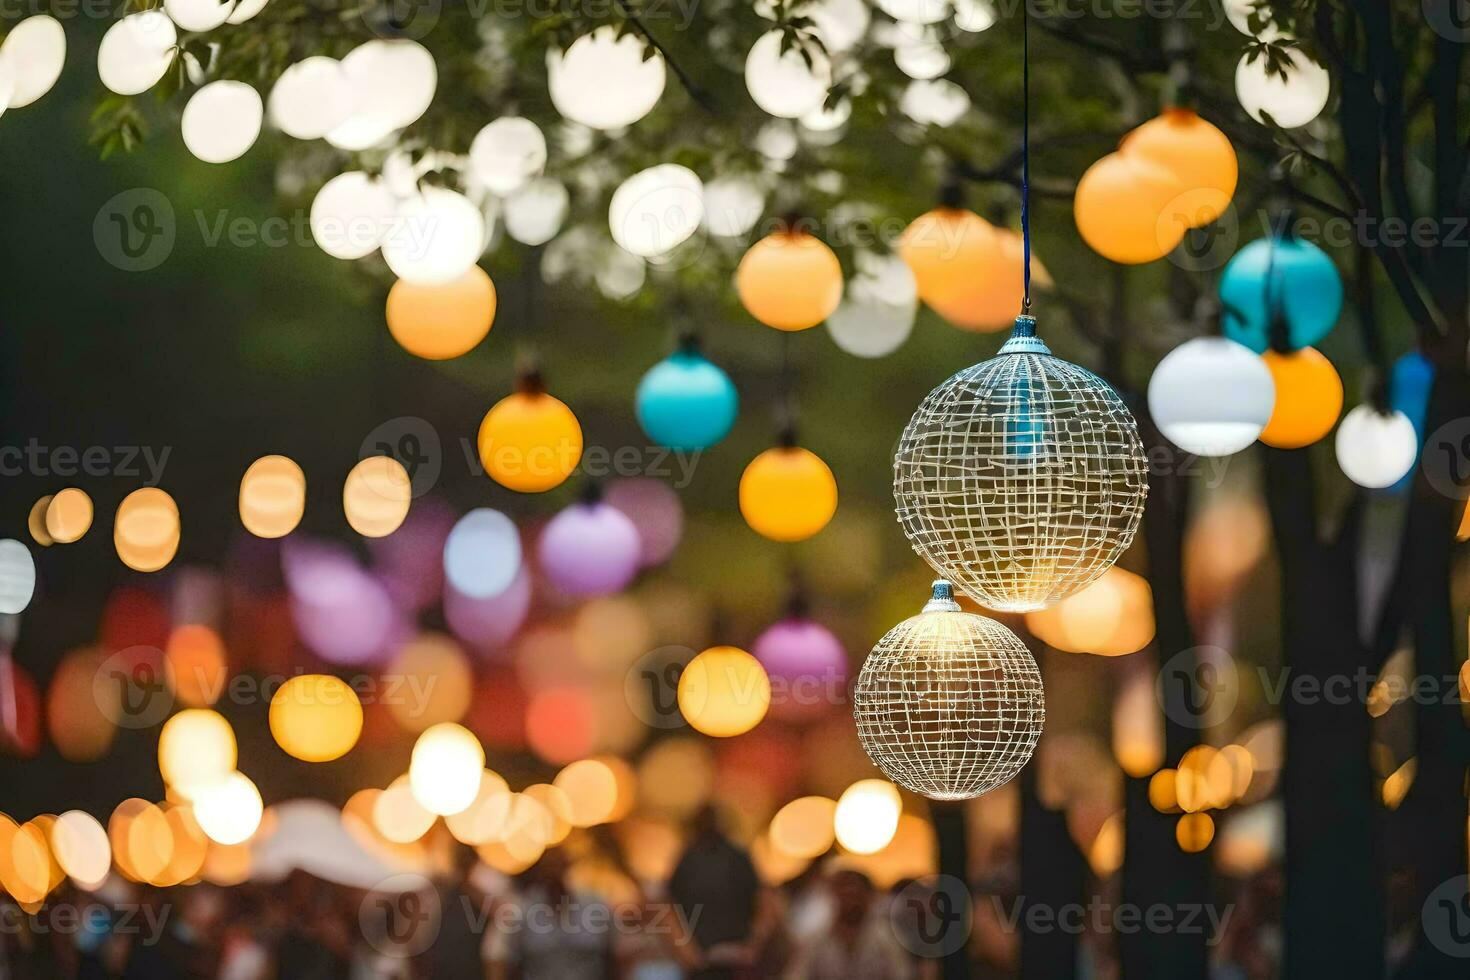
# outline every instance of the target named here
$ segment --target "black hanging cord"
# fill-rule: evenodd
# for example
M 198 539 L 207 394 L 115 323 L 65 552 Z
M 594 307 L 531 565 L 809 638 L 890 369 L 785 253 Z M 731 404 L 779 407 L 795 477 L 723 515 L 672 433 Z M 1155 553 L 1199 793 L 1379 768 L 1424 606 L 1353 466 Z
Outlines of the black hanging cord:
M 1023 243 L 1023 288 L 1022 315 L 1029 315 L 1031 306 L 1030 288 L 1031 282 L 1031 240 L 1029 206 L 1029 29 L 1029 13 L 1022 3 L 1023 41 L 1023 125 L 1020 193 L 1021 197 L 1021 220 Z

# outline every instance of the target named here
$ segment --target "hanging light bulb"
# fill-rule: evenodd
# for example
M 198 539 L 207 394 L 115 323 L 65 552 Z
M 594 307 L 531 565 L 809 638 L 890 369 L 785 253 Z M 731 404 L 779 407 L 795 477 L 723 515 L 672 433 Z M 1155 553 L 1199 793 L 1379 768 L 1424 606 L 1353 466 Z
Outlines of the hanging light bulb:
M 1334 327 L 1343 306 L 1344 292 L 1339 272 L 1329 256 L 1317 246 L 1290 233 L 1289 227 L 1284 233 L 1265 236 L 1246 245 L 1228 262 L 1219 279 L 1219 295 L 1223 313 L 1223 330 L 1226 336 L 1262 354 L 1273 346 L 1272 327 L 1284 326 L 1286 348 L 1293 350 L 1318 344 Z
M 894 461 L 894 487 L 898 519 L 916 552 L 967 594 L 993 610 L 1028 611 L 1048 606 L 1099 577 L 1129 545 L 1140 522 L 1147 490 L 1146 463 L 1134 418 L 1110 386 L 1096 375 L 1052 355 L 1035 333 L 1035 319 L 1024 314 L 996 357 L 955 374 L 925 397 L 903 433 Z
M 733 426 L 738 411 L 738 394 L 729 376 L 700 352 L 697 339 L 691 334 L 682 341 L 679 350 L 650 369 L 640 381 L 635 396 L 636 415 L 643 430 L 655 443 L 678 450 L 695 451 L 706 449 L 720 442 Z
M 947 580 L 934 582 L 932 597 L 921 613 L 898 624 L 878 642 L 863 667 L 854 692 L 854 713 L 860 741 L 868 755 L 889 778 L 909 790 L 933 799 L 957 800 L 976 797 L 1008 782 L 1029 762 L 1044 726 L 1045 710 L 1041 675 L 1029 651 L 1014 634 L 996 621 L 962 611 Z
M 1181 449 L 1196 456 L 1209 457 L 1227 456 L 1251 446 L 1270 420 L 1276 396 L 1274 379 L 1266 363 L 1243 345 L 1222 337 L 1198 337 L 1185 342 L 1165 356 L 1151 376 L 1147 396 L 1150 413 L 1164 436 Z

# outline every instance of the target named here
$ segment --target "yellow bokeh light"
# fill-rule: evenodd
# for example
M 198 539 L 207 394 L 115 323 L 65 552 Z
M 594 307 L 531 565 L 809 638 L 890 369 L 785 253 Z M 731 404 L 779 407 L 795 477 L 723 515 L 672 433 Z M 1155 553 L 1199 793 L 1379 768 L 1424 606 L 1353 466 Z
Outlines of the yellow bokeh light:
M 650 747 L 640 760 L 637 769 L 639 798 L 646 809 L 678 817 L 690 815 L 709 799 L 714 784 L 714 757 L 707 745 L 691 737 L 677 737 L 660 740 Z
M 743 473 L 739 485 L 739 504 L 742 515 L 752 529 L 767 538 L 783 542 L 793 542 L 810 538 L 828 525 L 836 511 L 838 503 L 838 488 L 831 470 L 821 458 L 804 448 L 779 446 L 765 451 L 752 460 Z
M 583 433 L 578 419 L 566 404 L 532 385 L 499 401 L 485 416 L 478 431 L 477 442 L 480 459 L 488 475 L 503 487 L 523 493 L 543 492 L 561 484 L 572 474 L 582 455 Z
M 456 280 L 437 284 L 417 283 L 400 279 L 390 289 L 386 304 L 386 319 L 391 335 L 407 352 L 429 360 L 451 359 L 465 354 L 479 344 L 491 330 L 497 306 L 496 290 L 488 274 L 476 264 Z
M 37 500 L 33 505 L 29 513 L 27 522 L 29 532 L 36 543 L 44 547 L 48 547 L 56 543 L 46 527 L 46 515 L 52 500 L 52 495 L 45 495 Z
M 826 320 L 841 302 L 844 284 L 840 262 L 829 247 L 814 236 L 798 230 L 780 230 L 754 243 L 741 259 L 735 277 L 736 290 L 744 307 L 755 319 L 768 326 L 785 331 L 799 331 L 813 327 Z
M 835 826 L 836 801 L 820 796 L 805 796 L 787 803 L 772 818 L 767 835 L 772 847 L 789 856 L 800 859 L 816 858 L 830 849 L 835 840 Z
M 1181 849 L 1189 853 L 1197 853 L 1208 847 L 1214 838 L 1215 826 L 1214 821 L 1208 813 L 1197 812 L 1183 814 L 1176 825 L 1176 839 Z
M 254 536 L 271 539 L 282 537 L 294 530 L 303 516 L 306 502 L 306 480 L 300 466 L 288 457 L 269 454 L 254 461 L 242 477 L 239 492 L 239 513 L 243 526 Z
M 199 787 L 193 803 L 193 812 L 200 828 L 210 840 L 223 845 L 239 844 L 249 839 L 260 825 L 263 813 L 263 804 L 258 790 L 250 779 L 238 771 L 232 771 L 209 781 Z M 200 852 L 200 864 L 205 854 Z
M 467 845 L 476 846 L 498 840 L 502 838 L 511 811 L 512 795 L 504 779 L 491 770 L 485 770 L 482 774 L 479 788 L 475 800 L 465 809 L 446 817 L 446 825 L 455 839 Z
M 208 851 L 209 841 L 198 824 L 191 806 L 167 804 L 162 808 L 170 837 L 171 855 L 166 864 L 149 882 L 155 886 L 168 887 L 191 880 L 199 873 Z
M 1336 423 L 1344 402 L 1344 389 L 1340 376 L 1329 360 L 1314 348 L 1306 347 L 1292 352 L 1268 351 L 1261 355 L 1275 382 L 1276 399 L 1268 422 L 1259 437 L 1261 442 L 1274 447 L 1286 449 L 1302 448 L 1318 441 L 1328 434 Z
M 1115 760 L 1128 776 L 1142 778 L 1154 773 L 1163 763 L 1165 754 L 1163 720 L 1156 695 L 1154 679 L 1150 671 L 1134 670 L 1123 682 L 1119 690 L 1112 714 L 1112 747 Z
M 50 827 L 51 847 L 56 860 L 62 870 L 84 889 L 91 890 L 99 886 L 106 878 L 111 866 L 111 848 L 106 830 L 96 818 L 84 811 L 74 810 L 62 813 Z
M 708 649 L 691 660 L 680 675 L 677 691 L 677 699 L 681 713 L 690 726 L 704 734 L 716 737 L 730 737 L 749 731 L 765 717 L 770 704 L 771 688 L 765 669 L 755 657 L 735 647 L 721 646 Z
M 450 722 L 445 722 L 430 727 L 419 736 L 412 751 L 409 773 L 410 787 L 415 798 L 429 813 L 447 815 L 463 811 L 475 802 L 479 790 L 485 762 L 484 750 L 476 736 L 463 726 Z
M 846 850 L 859 854 L 872 854 L 884 848 L 894 837 L 902 810 L 902 801 L 896 785 L 881 779 L 865 779 L 854 783 L 845 790 L 837 802 L 834 815 L 835 838 Z
M 18 826 L 7 817 L 0 815 L 0 885 L 19 903 L 25 906 L 39 904 L 54 886 L 53 860 L 44 825 L 37 819 Z
M 120 559 L 129 567 L 137 571 L 148 572 L 160 570 L 172 561 L 180 543 L 181 527 L 177 505 L 168 493 L 156 487 L 144 487 L 132 492 L 119 504 L 114 521 L 114 545 Z
M 790 854 L 782 850 L 773 843 L 768 835 L 763 834 L 754 839 L 750 847 L 750 857 L 760 879 L 769 887 L 779 887 L 804 872 L 811 864 L 810 859 Z
M 159 737 L 158 756 L 160 772 L 170 789 L 189 800 L 197 787 L 233 771 L 237 763 L 237 742 L 230 724 L 217 712 L 207 709 L 187 709 L 176 714 L 164 724 Z
M 468 659 L 460 645 L 449 636 L 438 633 L 426 633 L 406 643 L 393 658 L 386 673 L 399 679 L 402 696 L 385 699 L 390 713 L 406 731 L 421 732 L 434 725 L 463 719 L 470 706 L 474 687 L 473 673 Z
M 45 510 L 44 525 L 46 533 L 55 543 L 63 544 L 76 542 L 90 529 L 94 514 L 93 502 L 87 493 L 77 488 L 66 488 L 52 496 Z
M 343 490 L 343 506 L 347 521 L 354 531 L 365 537 L 383 537 L 396 531 L 408 514 L 412 497 L 411 480 L 404 466 L 391 456 L 371 456 L 358 462 L 346 477 Z
M 574 762 L 562 769 L 553 780 L 553 785 L 564 793 L 569 806 L 568 819 L 573 826 L 590 827 L 608 821 L 617 808 L 619 791 L 617 774 L 604 762 L 593 758 Z
M 124 875 L 135 881 L 149 883 L 162 873 L 172 859 L 174 846 L 173 835 L 167 816 L 159 806 L 141 799 L 131 798 L 120 803 L 109 820 L 108 833 L 115 862 Z
M 309 762 L 325 762 L 340 758 L 356 745 L 363 726 L 363 711 L 357 694 L 347 683 L 332 675 L 311 674 L 292 677 L 278 689 L 272 698 L 269 713 L 269 726 L 276 743 L 291 756 Z
M 527 787 L 523 795 L 534 800 L 544 808 L 548 818 L 545 825 L 544 842 L 546 846 L 554 846 L 565 840 L 572 828 L 571 817 L 571 804 L 565 792 L 552 784 L 538 783 Z
M 1109 876 L 1121 868 L 1125 854 L 1125 831 L 1124 816 L 1121 812 L 1112 814 L 1104 821 L 1088 850 L 1088 860 L 1095 874 L 1101 877 Z
M 216 630 L 201 624 L 186 624 L 176 627 L 170 634 L 165 650 L 165 669 L 167 681 L 175 697 L 183 704 L 190 707 L 206 707 L 217 700 L 227 680 L 227 659 L 223 643 Z
M 1148 788 L 1148 794 L 1151 805 L 1160 812 L 1171 812 L 1179 809 L 1179 804 L 1176 792 L 1176 771 L 1172 769 L 1161 769 L 1151 777 Z
M 1096 581 L 1052 607 L 1027 614 L 1027 627 L 1039 638 L 1056 649 L 1076 653 L 1087 653 L 1105 656 L 1120 656 L 1136 652 L 1153 640 L 1155 625 L 1151 589 L 1142 577 L 1115 566 L 1110 568 Z
M 246 843 L 228 846 L 215 844 L 211 842 L 208 847 L 204 863 L 200 870 L 201 877 L 212 884 L 222 887 L 230 887 L 241 884 L 249 880 L 252 868 L 250 844 Z

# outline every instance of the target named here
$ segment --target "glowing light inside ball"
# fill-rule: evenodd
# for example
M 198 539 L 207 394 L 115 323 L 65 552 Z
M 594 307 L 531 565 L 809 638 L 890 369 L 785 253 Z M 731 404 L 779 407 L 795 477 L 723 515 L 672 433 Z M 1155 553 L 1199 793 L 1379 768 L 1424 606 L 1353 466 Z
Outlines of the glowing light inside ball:
M 779 230 L 754 243 L 743 256 L 736 271 L 736 289 L 743 306 L 757 320 L 776 329 L 791 331 L 804 330 L 821 323 L 837 308 L 843 296 L 843 279 L 840 263 L 830 248 L 811 234 L 798 230 Z
M 196 158 L 209 163 L 224 163 L 239 158 L 252 146 L 259 134 L 263 115 L 263 107 L 259 94 L 248 84 L 231 80 L 218 80 L 201 87 L 189 100 L 184 109 L 181 124 L 184 144 Z
M 255 460 L 242 476 L 239 494 L 239 512 L 242 523 L 250 533 L 263 538 L 277 538 L 285 536 L 295 529 L 304 513 L 306 494 L 305 476 L 299 465 L 286 456 L 272 455 Z
M 19 541 L 7 538 L 0 541 L 0 614 L 19 614 L 28 606 L 34 594 L 36 581 L 36 573 L 34 561 L 27 547 Z
M 183 30 L 196 33 L 208 32 L 225 23 L 234 8 L 233 0 L 164 0 L 163 5 L 164 12 Z
M 972 105 L 969 95 L 957 84 L 947 79 L 914 80 L 905 88 L 900 100 L 900 109 L 908 118 L 922 125 L 933 125 L 943 128 L 952 126 L 962 118 Z
M 405 39 L 377 40 L 363 43 L 342 58 L 341 67 L 355 96 L 353 109 L 345 120 L 326 134 L 327 141 L 340 149 L 356 151 L 372 147 L 382 142 L 393 132 L 414 123 L 431 104 L 437 85 L 437 69 L 431 53 L 416 41 Z
M 53 542 L 61 544 L 72 543 L 84 536 L 92 524 L 94 509 L 90 497 L 82 489 L 69 487 L 62 490 L 51 497 L 45 511 L 45 528 L 47 534 Z
M 536 247 L 550 241 L 562 227 L 570 208 L 570 195 L 565 185 L 553 178 L 542 178 L 532 181 L 510 194 L 503 202 L 503 218 L 506 232 L 513 240 Z
M 555 587 L 573 596 L 599 596 L 618 592 L 630 583 L 640 566 L 641 545 L 636 527 L 621 511 L 606 502 L 575 503 L 559 513 L 547 524 L 538 542 L 537 553 L 540 568 Z
M 703 219 L 705 227 L 711 234 L 722 237 L 738 237 L 747 234 L 759 219 L 764 208 L 765 192 L 753 178 L 741 176 L 725 176 L 713 179 L 703 187 Z
M 571 409 L 555 397 L 538 390 L 527 390 L 508 396 L 493 406 L 482 421 L 477 440 L 480 459 L 489 476 L 502 486 L 525 493 L 545 491 L 561 484 L 571 475 L 581 457 L 583 442 L 581 426 Z
M 107 832 L 93 816 L 81 810 L 72 810 L 61 814 L 52 826 L 50 832 L 51 850 L 60 868 L 84 889 L 96 888 L 105 880 L 111 867 L 112 855 Z
M 1344 388 L 1340 377 L 1330 361 L 1314 348 L 1307 347 L 1288 353 L 1268 351 L 1260 356 L 1271 373 L 1276 388 L 1276 398 L 1270 419 L 1260 436 L 1262 442 L 1278 448 L 1302 448 L 1324 438 L 1336 423 L 1344 403 Z
M 396 214 L 396 200 L 385 183 L 360 171 L 351 171 L 334 177 L 323 185 L 313 200 L 309 220 L 314 241 L 326 253 L 340 259 L 355 259 L 363 257 L 378 249 L 385 235 L 393 225 Z
M 8 71 L 12 86 L 8 101 L 8 109 L 21 108 L 34 102 L 49 92 L 59 77 L 65 61 L 66 47 L 65 33 L 59 21 L 48 15 L 41 14 L 25 18 L 13 27 L 0 46 L 0 72 Z
M 158 761 L 161 775 L 170 788 L 186 799 L 192 799 L 199 789 L 235 769 L 237 762 L 237 745 L 234 733 L 228 722 L 217 712 L 207 709 L 187 709 L 172 716 L 159 732 Z

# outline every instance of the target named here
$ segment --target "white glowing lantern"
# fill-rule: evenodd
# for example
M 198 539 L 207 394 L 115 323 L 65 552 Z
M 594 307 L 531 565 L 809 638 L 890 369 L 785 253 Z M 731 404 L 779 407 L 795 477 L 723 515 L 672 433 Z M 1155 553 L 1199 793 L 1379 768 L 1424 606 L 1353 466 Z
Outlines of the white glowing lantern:
M 1281 128 L 1296 128 L 1311 122 L 1324 110 L 1330 94 L 1330 77 L 1327 70 L 1295 49 L 1287 49 L 1288 65 L 1285 78 L 1267 68 L 1267 59 L 1263 54 L 1252 61 L 1249 54 L 1243 55 L 1237 66 L 1235 77 L 1236 94 L 1243 108 L 1258 122 L 1267 123 L 1266 115 Z
M 66 49 L 65 33 L 58 20 L 46 15 L 36 15 L 25 19 L 15 26 L 0 45 L 0 72 L 8 76 L 12 86 L 6 103 L 9 108 L 19 108 L 30 104 L 44 95 L 53 87 L 63 67 Z
M 107 878 L 111 865 L 111 847 L 107 832 L 96 819 L 84 811 L 73 810 L 60 814 L 50 828 L 50 843 L 53 855 L 61 869 L 83 888 L 89 890 L 97 888 Z
M 532 121 L 519 117 L 503 117 L 486 125 L 477 133 L 470 146 L 469 156 L 474 175 L 487 189 L 496 194 L 505 195 L 522 187 L 531 179 L 541 175 L 547 160 L 547 143 L 539 127 Z
M 313 201 L 310 213 L 310 224 L 314 240 L 325 253 L 341 259 L 355 259 L 368 255 L 379 247 L 385 234 L 395 220 L 396 201 L 384 182 L 359 171 L 351 171 L 332 178 L 318 192 Z
M 446 722 L 432 726 L 420 735 L 412 751 L 409 772 L 409 784 L 414 799 L 429 813 L 446 816 L 464 811 L 476 800 L 484 773 L 485 757 L 483 748 L 474 734 L 458 724 Z
M 318 139 L 344 123 L 352 112 L 357 99 L 346 74 L 337 60 L 323 56 L 311 56 L 285 69 L 270 94 L 268 105 L 269 117 L 274 125 L 287 135 L 300 139 Z
M 462 194 L 444 188 L 428 187 L 419 194 L 399 202 L 393 224 L 384 237 L 381 246 L 383 257 L 389 267 L 399 278 L 426 284 L 447 283 L 460 277 L 476 262 L 484 247 L 485 227 L 482 212 Z
M 959 29 L 971 33 L 983 32 L 993 26 L 998 18 L 997 12 L 990 0 L 955 0 L 954 23 Z
M 1258 7 L 1257 0 L 1223 0 L 1223 9 L 1229 21 L 1240 33 L 1264 40 L 1275 40 L 1281 36 L 1281 30 L 1268 17 L 1265 25 L 1259 33 L 1253 32 L 1250 26 L 1250 16 Z M 1266 4 L 1261 3 L 1260 8 L 1270 11 Z
M 234 9 L 234 0 L 164 0 L 163 7 L 164 11 L 177 26 L 186 31 L 197 33 L 209 31 L 224 24 Z
M 570 198 L 566 186 L 553 178 L 543 178 L 531 182 L 513 193 L 504 200 L 503 215 L 506 233 L 514 240 L 527 245 L 538 246 L 550 241 L 560 229 L 569 211 Z
M 181 127 L 184 144 L 196 158 L 209 163 L 224 163 L 237 159 L 252 146 L 259 134 L 263 115 L 263 106 L 259 94 L 248 84 L 231 80 L 218 80 L 203 86 L 191 97 L 183 110 Z
M 233 9 L 227 19 L 227 24 L 236 25 L 246 22 L 260 13 L 267 4 L 268 0 L 236 0 Z
M 620 185 L 612 196 L 609 207 L 609 228 L 615 242 L 630 253 L 645 258 L 666 254 L 688 239 L 698 228 L 704 216 L 703 184 L 693 172 L 684 167 L 672 164 L 663 164 L 646 169 L 631 176 Z
M 448 582 L 459 594 L 475 599 L 488 599 L 504 593 L 514 582 L 522 566 L 522 551 L 519 532 L 514 523 L 502 513 L 488 508 L 477 508 L 464 515 L 455 525 L 446 539 L 443 555 L 444 572 Z
M 1157 366 L 1148 386 L 1148 408 L 1161 433 L 1180 449 L 1200 457 L 1227 456 L 1243 449 L 1255 441 L 1270 418 L 1275 400 L 1275 385 L 1267 363 L 1243 345 L 1221 337 L 1203 337 L 1188 341 L 1169 353 Z
M 437 85 L 437 69 L 432 56 L 423 46 L 410 39 L 368 41 L 349 52 L 340 63 L 356 99 L 353 110 L 346 120 L 326 134 L 327 142 L 342 149 L 360 150 L 375 146 L 392 133 L 415 122 L 431 104 Z
M 876 852 L 887 846 L 895 834 L 902 810 L 901 798 L 896 785 L 882 779 L 865 779 L 848 786 L 838 801 L 834 817 L 836 839 L 846 850 L 859 854 L 868 854 Z
M 259 827 L 263 813 L 263 804 L 259 791 L 251 780 L 238 771 L 231 771 L 200 786 L 192 801 L 194 816 L 204 834 L 215 843 L 227 846 L 242 843 L 250 838 Z
M 717 178 L 704 186 L 704 225 L 711 234 L 722 237 L 737 237 L 747 234 L 759 219 L 764 209 L 765 194 L 758 181 L 746 176 L 728 176 Z
M 1418 452 L 1418 437 L 1411 421 L 1403 412 L 1396 410 L 1381 414 L 1370 405 L 1363 404 L 1355 407 L 1346 414 L 1339 425 L 1335 441 L 1336 458 L 1341 469 L 1355 484 L 1370 489 L 1384 489 L 1397 483 L 1414 467 Z
M 960 86 L 946 79 L 914 80 L 905 90 L 900 100 L 900 110 L 916 123 L 947 127 L 961 119 L 971 106 L 970 98 Z
M 666 74 L 663 58 L 656 53 L 645 60 L 646 47 L 636 35 L 628 34 L 619 37 L 615 28 L 605 25 L 575 40 L 564 53 L 548 52 L 548 87 L 554 107 L 567 118 L 597 130 L 619 129 L 640 120 L 653 109 L 664 91 Z
M 900 347 L 911 333 L 917 312 L 917 286 L 909 265 L 895 255 L 879 256 L 860 252 L 857 263 L 859 270 L 844 289 L 843 301 L 826 322 L 826 327 L 839 348 L 852 355 L 867 358 L 883 357 Z
M 951 0 L 877 0 L 879 7 L 897 21 L 913 24 L 929 24 L 936 23 L 949 17 L 951 10 Z
M 0 614 L 19 614 L 28 606 L 34 594 L 36 575 L 35 565 L 28 548 L 21 542 L 14 539 L 2 539 L 0 543 Z
M 100 80 L 112 92 L 123 95 L 135 95 L 146 91 L 159 81 L 172 63 L 177 37 L 174 23 L 160 10 L 155 9 L 129 15 L 111 26 L 104 35 L 98 49 L 98 68 Z
M 907 28 L 900 31 L 902 41 L 894 50 L 895 64 L 904 74 L 913 79 L 924 80 L 936 79 L 948 72 L 951 66 L 951 59 L 932 28 Z
M 869 8 L 865 0 L 816 0 L 804 7 L 802 12 L 811 18 L 818 36 L 829 53 L 840 54 L 852 49 L 866 35 L 871 19 Z
M 770 31 L 757 40 L 748 54 L 745 66 L 745 82 L 752 98 L 760 108 L 771 115 L 783 118 L 797 119 L 819 108 L 825 99 L 831 86 L 831 65 L 826 55 L 819 48 L 809 47 L 810 65 L 800 49 L 795 45 L 782 52 L 783 36 L 782 31 Z
M 815 133 L 828 133 L 836 131 L 847 123 L 851 115 L 851 104 L 849 100 L 842 99 L 829 109 L 825 104 L 801 117 L 800 122 L 802 127 Z

